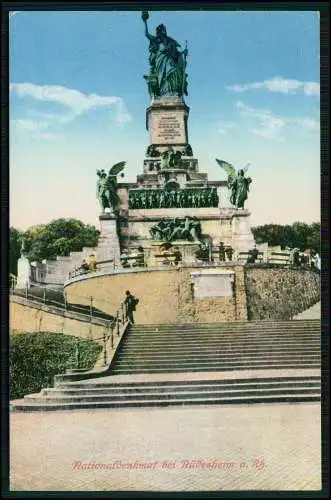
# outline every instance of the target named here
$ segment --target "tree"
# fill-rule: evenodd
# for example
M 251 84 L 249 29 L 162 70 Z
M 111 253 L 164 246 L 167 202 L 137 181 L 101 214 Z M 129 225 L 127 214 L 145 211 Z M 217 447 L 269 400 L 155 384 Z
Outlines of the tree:
M 10 231 L 9 254 L 9 270 L 10 274 L 18 275 L 17 274 L 17 262 L 20 256 L 21 251 L 22 233 L 18 230 L 13 227 L 10 227 Z
M 87 225 L 80 221 L 75 219 L 68 219 L 61 218 L 52 221 L 45 225 L 40 225 L 32 227 L 23 234 L 26 242 L 27 256 L 30 261 L 40 261 L 44 259 L 54 259 L 58 256 L 68 256 L 71 251 L 81 251 L 83 247 L 93 247 L 97 246 L 99 237 L 99 232 L 93 225 Z
M 278 246 L 294 248 L 297 247 L 302 251 L 308 248 L 310 248 L 320 253 L 320 223 L 316 222 L 309 225 L 309 224 L 301 222 L 296 222 L 291 225 L 284 225 L 269 224 L 252 228 L 253 235 L 257 243 L 267 242 L 271 246 Z

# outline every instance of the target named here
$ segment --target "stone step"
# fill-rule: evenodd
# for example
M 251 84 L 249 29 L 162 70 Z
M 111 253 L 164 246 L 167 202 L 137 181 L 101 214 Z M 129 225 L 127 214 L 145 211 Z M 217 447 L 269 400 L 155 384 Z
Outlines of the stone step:
M 237 330 L 232 329 L 224 330 L 213 330 L 199 329 L 183 331 L 179 330 L 166 331 L 140 332 L 133 330 L 128 331 L 128 335 L 138 338 L 142 338 L 175 337 L 180 336 L 184 338 L 201 336 L 206 338 L 214 336 L 243 337 L 245 336 L 250 337 L 255 337 L 259 338 L 265 336 L 289 336 L 298 337 L 306 335 L 311 335 L 320 336 L 321 332 L 320 329 L 314 329 L 305 328 L 293 330 L 289 329 L 259 330 L 237 329 Z
M 229 384 L 222 381 L 213 381 L 207 384 L 187 382 L 183 384 L 179 384 L 175 382 L 167 384 L 159 384 L 155 383 L 150 385 L 144 383 L 137 386 L 109 386 L 104 387 L 104 383 L 97 387 L 90 387 L 86 383 L 86 387 L 78 386 L 75 388 L 70 388 L 69 385 L 65 387 L 44 389 L 37 396 L 61 397 L 73 395 L 77 396 L 94 395 L 103 395 L 132 394 L 149 393 L 153 394 L 156 392 L 163 393 L 167 393 L 176 391 L 176 395 L 185 392 L 208 392 L 224 390 L 229 390 L 233 391 L 242 390 L 271 390 L 284 388 L 286 389 L 313 389 L 320 390 L 321 386 L 320 380 L 312 381 L 307 381 L 303 379 L 299 381 L 285 382 L 272 381 L 259 383 L 247 381 L 244 383 L 235 383 Z
M 270 336 L 252 337 L 245 337 L 247 336 L 240 337 L 233 336 L 231 337 L 218 335 L 214 337 L 204 336 L 200 336 L 184 338 L 183 336 L 171 337 L 164 336 L 152 339 L 146 338 L 135 338 L 132 334 L 128 334 L 125 338 L 125 341 L 133 345 L 146 345 L 153 344 L 153 345 L 165 343 L 176 343 L 185 345 L 192 342 L 199 343 L 213 343 L 217 342 L 230 343 L 246 343 L 258 344 L 262 342 L 273 343 L 296 343 L 300 344 L 302 343 L 319 342 L 320 338 L 317 336 L 310 336 L 294 337 L 290 336 L 274 337 Z
M 174 356 L 165 354 L 163 357 L 144 354 L 143 353 L 139 356 L 134 354 L 130 356 L 126 354 L 119 354 L 116 358 L 116 364 L 140 364 L 142 365 L 155 363 L 161 366 L 172 364 L 185 364 L 183 363 L 198 364 L 206 361 L 210 364 L 229 361 L 234 362 L 244 360 L 246 361 L 266 359 L 272 361 L 280 359 L 285 360 L 289 359 L 294 361 L 302 359 L 320 360 L 321 356 L 319 352 L 313 353 L 290 353 L 288 354 L 275 352 L 249 353 L 243 352 L 215 353 L 208 353 L 204 355 L 189 355 L 185 353 L 181 355 Z
M 314 361 L 296 362 L 291 361 L 285 362 L 284 361 L 272 362 L 265 360 L 260 362 L 248 363 L 227 364 L 223 363 L 218 365 L 202 364 L 195 366 L 188 365 L 184 366 L 178 365 L 170 367 L 163 366 L 158 368 L 146 366 L 139 368 L 130 368 L 117 365 L 111 369 L 112 374 L 130 374 L 147 373 L 145 374 L 154 373 L 167 373 L 190 372 L 224 371 L 249 370 L 259 369 L 257 370 L 280 369 L 287 369 L 320 368 L 320 363 Z
M 272 349 L 295 351 L 319 350 L 321 344 L 320 340 L 308 340 L 304 342 L 290 341 L 281 341 L 275 342 L 268 340 L 257 342 L 251 342 L 224 340 L 220 339 L 217 341 L 210 342 L 206 341 L 176 342 L 147 342 L 138 344 L 134 344 L 132 339 L 126 339 L 121 346 L 121 352 L 144 352 L 148 351 L 163 354 L 159 349 L 160 346 L 164 346 L 167 350 L 169 349 L 173 352 L 198 352 L 201 350 L 213 350 L 219 346 L 217 350 L 229 349 L 230 351 L 235 350 L 239 347 L 245 350 L 250 350 L 256 352 L 266 349 Z
M 239 348 L 239 347 L 264 348 L 274 345 L 285 347 L 294 347 L 304 346 L 307 350 L 313 347 L 320 347 L 320 341 L 318 340 L 297 341 L 293 340 L 287 340 L 274 342 L 270 339 L 258 340 L 254 341 L 250 340 L 245 341 L 239 340 L 224 340 L 220 339 L 214 340 L 180 340 L 169 342 L 166 340 L 161 340 L 158 342 L 137 342 L 132 339 L 127 338 L 123 341 L 122 348 L 128 349 L 127 348 L 138 350 L 151 349 L 166 349 L 171 348 L 184 349 L 184 350 L 192 348 L 223 348 L 233 347 L 233 349 Z
M 140 399 L 128 401 L 105 401 L 81 402 L 51 403 L 42 403 L 26 402 L 23 400 L 11 401 L 10 406 L 11 410 L 26 411 L 42 411 L 83 409 L 110 408 L 147 407 L 164 407 L 180 405 L 214 405 L 237 404 L 241 405 L 254 404 L 281 403 L 297 403 L 316 402 L 320 401 L 320 394 L 318 392 L 310 394 L 304 394 L 282 395 L 278 396 L 274 395 L 262 395 L 254 397 L 232 396 L 234 397 L 216 397 L 209 399 L 202 398 L 198 399 L 187 399 L 183 400 L 177 399 L 168 399 L 164 400 L 154 399 L 150 401 L 145 401 Z
M 277 355 L 273 356 L 266 354 L 258 356 L 242 356 L 239 354 L 233 355 L 218 356 L 213 359 L 213 358 L 207 356 L 201 359 L 191 358 L 185 359 L 183 356 L 180 360 L 171 358 L 164 360 L 156 360 L 153 358 L 125 358 L 121 360 L 116 360 L 114 364 L 114 368 L 120 367 L 133 367 L 138 368 L 147 366 L 150 367 L 157 366 L 161 367 L 184 366 L 182 367 L 189 366 L 193 367 L 205 364 L 218 366 L 221 364 L 251 363 L 268 362 L 272 363 L 280 361 L 284 363 L 306 361 L 304 362 L 314 361 L 318 362 L 320 359 L 320 355 L 308 355 L 310 354 L 291 356 Z
M 221 384 L 225 385 L 238 384 L 256 384 L 263 383 L 267 384 L 278 383 L 298 383 L 305 381 L 314 383 L 316 382 L 320 383 L 320 374 L 319 370 L 308 371 L 306 370 L 294 371 L 300 375 L 293 376 L 283 375 L 283 373 L 289 373 L 287 369 L 285 372 L 278 372 L 280 375 L 268 377 L 261 375 L 258 377 L 251 377 L 247 370 L 247 377 L 242 377 L 242 372 L 240 378 L 235 377 L 230 374 L 215 372 L 207 376 L 217 378 L 207 378 L 205 373 L 201 374 L 197 373 L 179 378 L 182 374 L 176 374 L 169 376 L 169 374 L 165 374 L 166 378 L 160 379 L 158 375 L 146 378 L 125 379 L 115 376 L 109 375 L 101 379 L 96 379 L 72 382 L 62 382 L 53 390 L 84 388 L 133 388 L 174 385 L 178 386 L 190 384 L 190 386 L 197 385 L 206 385 Z M 307 375 L 307 373 L 316 373 L 316 375 Z M 231 375 L 228 379 L 227 375 Z
M 208 328 L 197 326 L 193 328 L 180 328 L 176 326 L 166 329 L 156 328 L 146 329 L 135 327 L 129 330 L 136 335 L 145 335 L 143 336 L 162 334 L 176 334 L 180 333 L 184 335 L 189 334 L 204 333 L 208 334 L 219 333 L 245 333 L 258 334 L 266 332 L 271 334 L 275 332 L 288 333 L 320 332 L 320 326 L 312 325 L 302 325 L 292 328 L 286 325 L 282 326 L 279 325 L 272 328 L 255 328 L 244 326 L 239 327 L 231 326 L 221 328 L 217 327 Z
M 180 339 L 184 340 L 195 339 L 204 339 L 227 338 L 231 340 L 234 339 L 259 339 L 267 338 L 278 339 L 290 338 L 295 339 L 318 338 L 320 337 L 320 332 L 316 331 L 309 332 L 305 331 L 299 332 L 290 332 L 286 331 L 282 332 L 261 332 L 257 333 L 245 332 L 212 332 L 200 331 L 198 332 L 192 332 L 186 333 L 180 332 L 149 334 L 148 335 L 142 334 L 138 334 L 135 332 L 128 332 L 128 338 L 131 338 L 135 340 L 150 341 L 162 339 Z
M 134 325 L 130 327 L 130 330 L 138 334 L 141 333 L 147 334 L 180 332 L 183 333 L 193 333 L 198 331 L 205 332 L 253 332 L 251 333 L 282 331 L 280 332 L 316 331 L 320 331 L 322 325 L 318 324 L 300 324 L 294 327 L 290 325 L 276 324 L 272 326 L 264 325 L 257 327 L 253 326 L 248 323 L 237 325 L 233 323 L 225 323 L 211 324 L 208 328 L 206 325 L 202 325 L 198 323 L 193 325 L 189 323 L 185 328 L 184 326 L 172 325 L 172 327 L 162 328 L 157 325 L 153 325 L 149 328 L 145 328 L 135 323 Z
M 220 348 L 197 347 L 186 349 L 167 348 L 162 352 L 158 349 L 149 349 L 147 348 L 138 350 L 128 347 L 123 346 L 119 351 L 117 355 L 117 359 L 136 357 L 152 357 L 161 360 L 171 358 L 177 359 L 183 357 L 208 357 L 221 354 L 233 354 L 238 349 L 233 349 L 232 346 Z M 299 347 L 280 346 L 268 346 L 268 353 L 273 352 L 271 353 L 306 354 L 306 349 Z M 266 350 L 264 346 L 250 347 L 244 347 L 240 348 L 240 354 L 255 354 L 259 355 L 265 350 Z M 319 346 L 309 348 L 309 353 L 314 354 L 319 354 L 320 350 Z
M 279 389 L 261 388 L 255 390 L 251 389 L 242 390 L 238 389 L 219 390 L 198 392 L 173 392 L 169 391 L 168 393 L 162 392 L 154 392 L 153 394 L 141 392 L 138 394 L 118 394 L 114 395 L 108 394 L 68 395 L 49 395 L 42 397 L 38 394 L 28 395 L 23 400 L 27 402 L 47 403 L 84 402 L 97 402 L 108 401 L 112 402 L 123 401 L 140 400 L 147 401 L 172 399 L 174 400 L 178 399 L 182 400 L 191 399 L 202 399 L 207 400 L 212 398 L 237 397 L 257 397 L 265 395 L 268 396 L 279 396 L 307 394 L 317 394 L 321 391 L 318 387 L 312 388 L 302 387 L 304 388 L 295 388 L 283 388 Z
M 263 319 L 265 320 L 241 321 L 231 321 L 224 323 L 174 323 L 157 323 L 152 325 L 148 323 L 140 323 L 138 327 L 149 328 L 172 328 L 176 325 L 178 328 L 207 327 L 205 328 L 213 327 L 218 326 L 216 327 L 241 326 L 264 327 L 268 325 L 289 325 L 292 329 L 292 327 L 297 325 L 312 324 L 320 324 L 321 320 L 319 319 L 309 319 L 295 320 L 293 319 L 285 320 Z M 136 328 L 137 324 L 133 327 Z
M 245 328 L 255 330 L 279 328 L 287 328 L 292 329 L 309 327 L 314 328 L 320 328 L 321 324 L 321 320 L 300 320 L 278 321 L 261 321 L 257 322 L 251 321 L 239 322 L 209 323 L 191 323 L 177 324 L 179 323 L 171 324 L 152 324 L 147 325 L 141 324 L 136 324 L 131 328 L 134 330 L 152 331 L 157 329 L 160 331 L 166 331 L 176 329 L 181 331 L 185 330 L 206 329 L 208 330 L 213 329 L 223 330 L 224 329 L 236 329 Z

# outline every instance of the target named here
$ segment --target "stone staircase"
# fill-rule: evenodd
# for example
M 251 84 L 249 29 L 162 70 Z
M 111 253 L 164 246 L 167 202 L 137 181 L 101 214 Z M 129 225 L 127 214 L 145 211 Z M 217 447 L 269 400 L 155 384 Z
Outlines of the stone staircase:
M 134 326 L 126 337 L 112 367 L 112 374 L 160 373 L 183 372 L 221 371 L 251 369 L 264 369 L 275 368 L 279 369 L 316 368 L 320 367 L 320 321 L 289 321 L 285 322 L 267 321 L 256 322 L 211 324 L 158 325 L 160 326 L 146 325 Z
M 70 382 L 60 382 L 55 388 L 43 389 L 40 393 L 26 396 L 23 400 L 10 402 L 13 410 L 50 410 L 88 408 L 107 408 L 188 405 L 275 403 L 320 401 L 320 322 L 316 320 L 280 322 L 267 321 L 239 323 L 179 325 L 139 325 L 131 327 L 124 339 L 107 376 L 90 380 Z

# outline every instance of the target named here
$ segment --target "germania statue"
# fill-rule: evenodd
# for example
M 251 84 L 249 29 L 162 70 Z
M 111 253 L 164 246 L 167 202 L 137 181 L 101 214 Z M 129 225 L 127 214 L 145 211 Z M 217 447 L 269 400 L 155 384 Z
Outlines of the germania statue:
M 149 93 L 152 98 L 158 98 L 164 96 L 180 96 L 187 95 L 187 75 L 186 71 L 188 50 L 186 46 L 184 50 L 180 50 L 180 44 L 175 40 L 167 35 L 166 27 L 162 24 L 156 28 L 156 34 L 152 35 L 148 30 L 147 21 L 150 15 L 145 10 L 142 14 L 142 19 L 145 25 L 145 35 L 149 41 L 149 56 L 150 72 L 148 76 L 144 75 L 145 80 L 147 81 Z
M 117 193 L 117 175 L 121 173 L 125 166 L 127 162 L 123 161 L 112 166 L 107 174 L 104 169 L 97 171 L 98 180 L 97 181 L 97 197 L 101 205 L 102 213 L 105 213 L 106 209 L 109 209 L 110 213 L 115 213 L 118 207 L 119 203 L 119 197 Z M 121 177 L 125 176 L 122 172 Z

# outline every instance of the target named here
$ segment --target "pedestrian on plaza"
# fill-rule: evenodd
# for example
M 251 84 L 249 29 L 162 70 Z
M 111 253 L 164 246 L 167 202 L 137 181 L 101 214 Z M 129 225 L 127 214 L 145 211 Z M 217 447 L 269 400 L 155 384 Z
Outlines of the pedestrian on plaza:
M 126 309 L 126 315 L 128 319 L 131 324 L 134 324 L 134 320 L 133 313 L 136 309 L 136 307 L 139 301 L 140 300 L 133 295 L 132 296 L 131 292 L 127 290 L 125 293 L 126 295 L 124 302 Z
M 311 267 L 311 264 L 313 253 L 312 249 L 308 248 L 304 250 L 305 262 L 306 265 Z
M 138 251 L 137 260 L 138 266 L 143 267 L 144 267 L 145 263 L 144 258 L 144 250 L 142 246 L 140 246 L 138 247 Z
M 232 261 L 233 254 L 233 250 L 231 246 L 229 246 L 225 248 L 225 251 L 228 261 Z
M 220 242 L 219 249 L 219 259 L 221 262 L 225 262 L 226 259 L 225 254 L 225 250 L 224 243 L 222 242 Z
M 89 257 L 89 269 L 92 271 L 96 271 L 97 269 L 97 263 L 96 256 L 93 254 L 92 253 Z
M 298 248 L 294 248 L 292 251 L 292 257 L 291 262 L 292 260 L 292 265 L 297 266 L 299 266 L 300 262 L 299 256 L 300 252 Z
M 247 261 L 247 263 L 255 263 L 256 259 L 257 260 L 259 252 L 256 246 L 256 244 L 253 249 L 249 250 L 249 255 Z
M 90 270 L 89 264 L 87 263 L 86 259 L 83 259 L 80 269 L 84 272 L 86 272 Z
M 183 261 L 182 260 L 182 255 L 178 247 L 179 246 L 176 246 L 173 253 L 174 253 L 174 265 L 177 266 L 178 266 L 179 262 Z
M 129 263 L 128 260 L 130 255 L 127 249 L 123 249 L 123 250 L 120 256 L 120 260 L 123 268 L 125 268 L 129 267 Z

